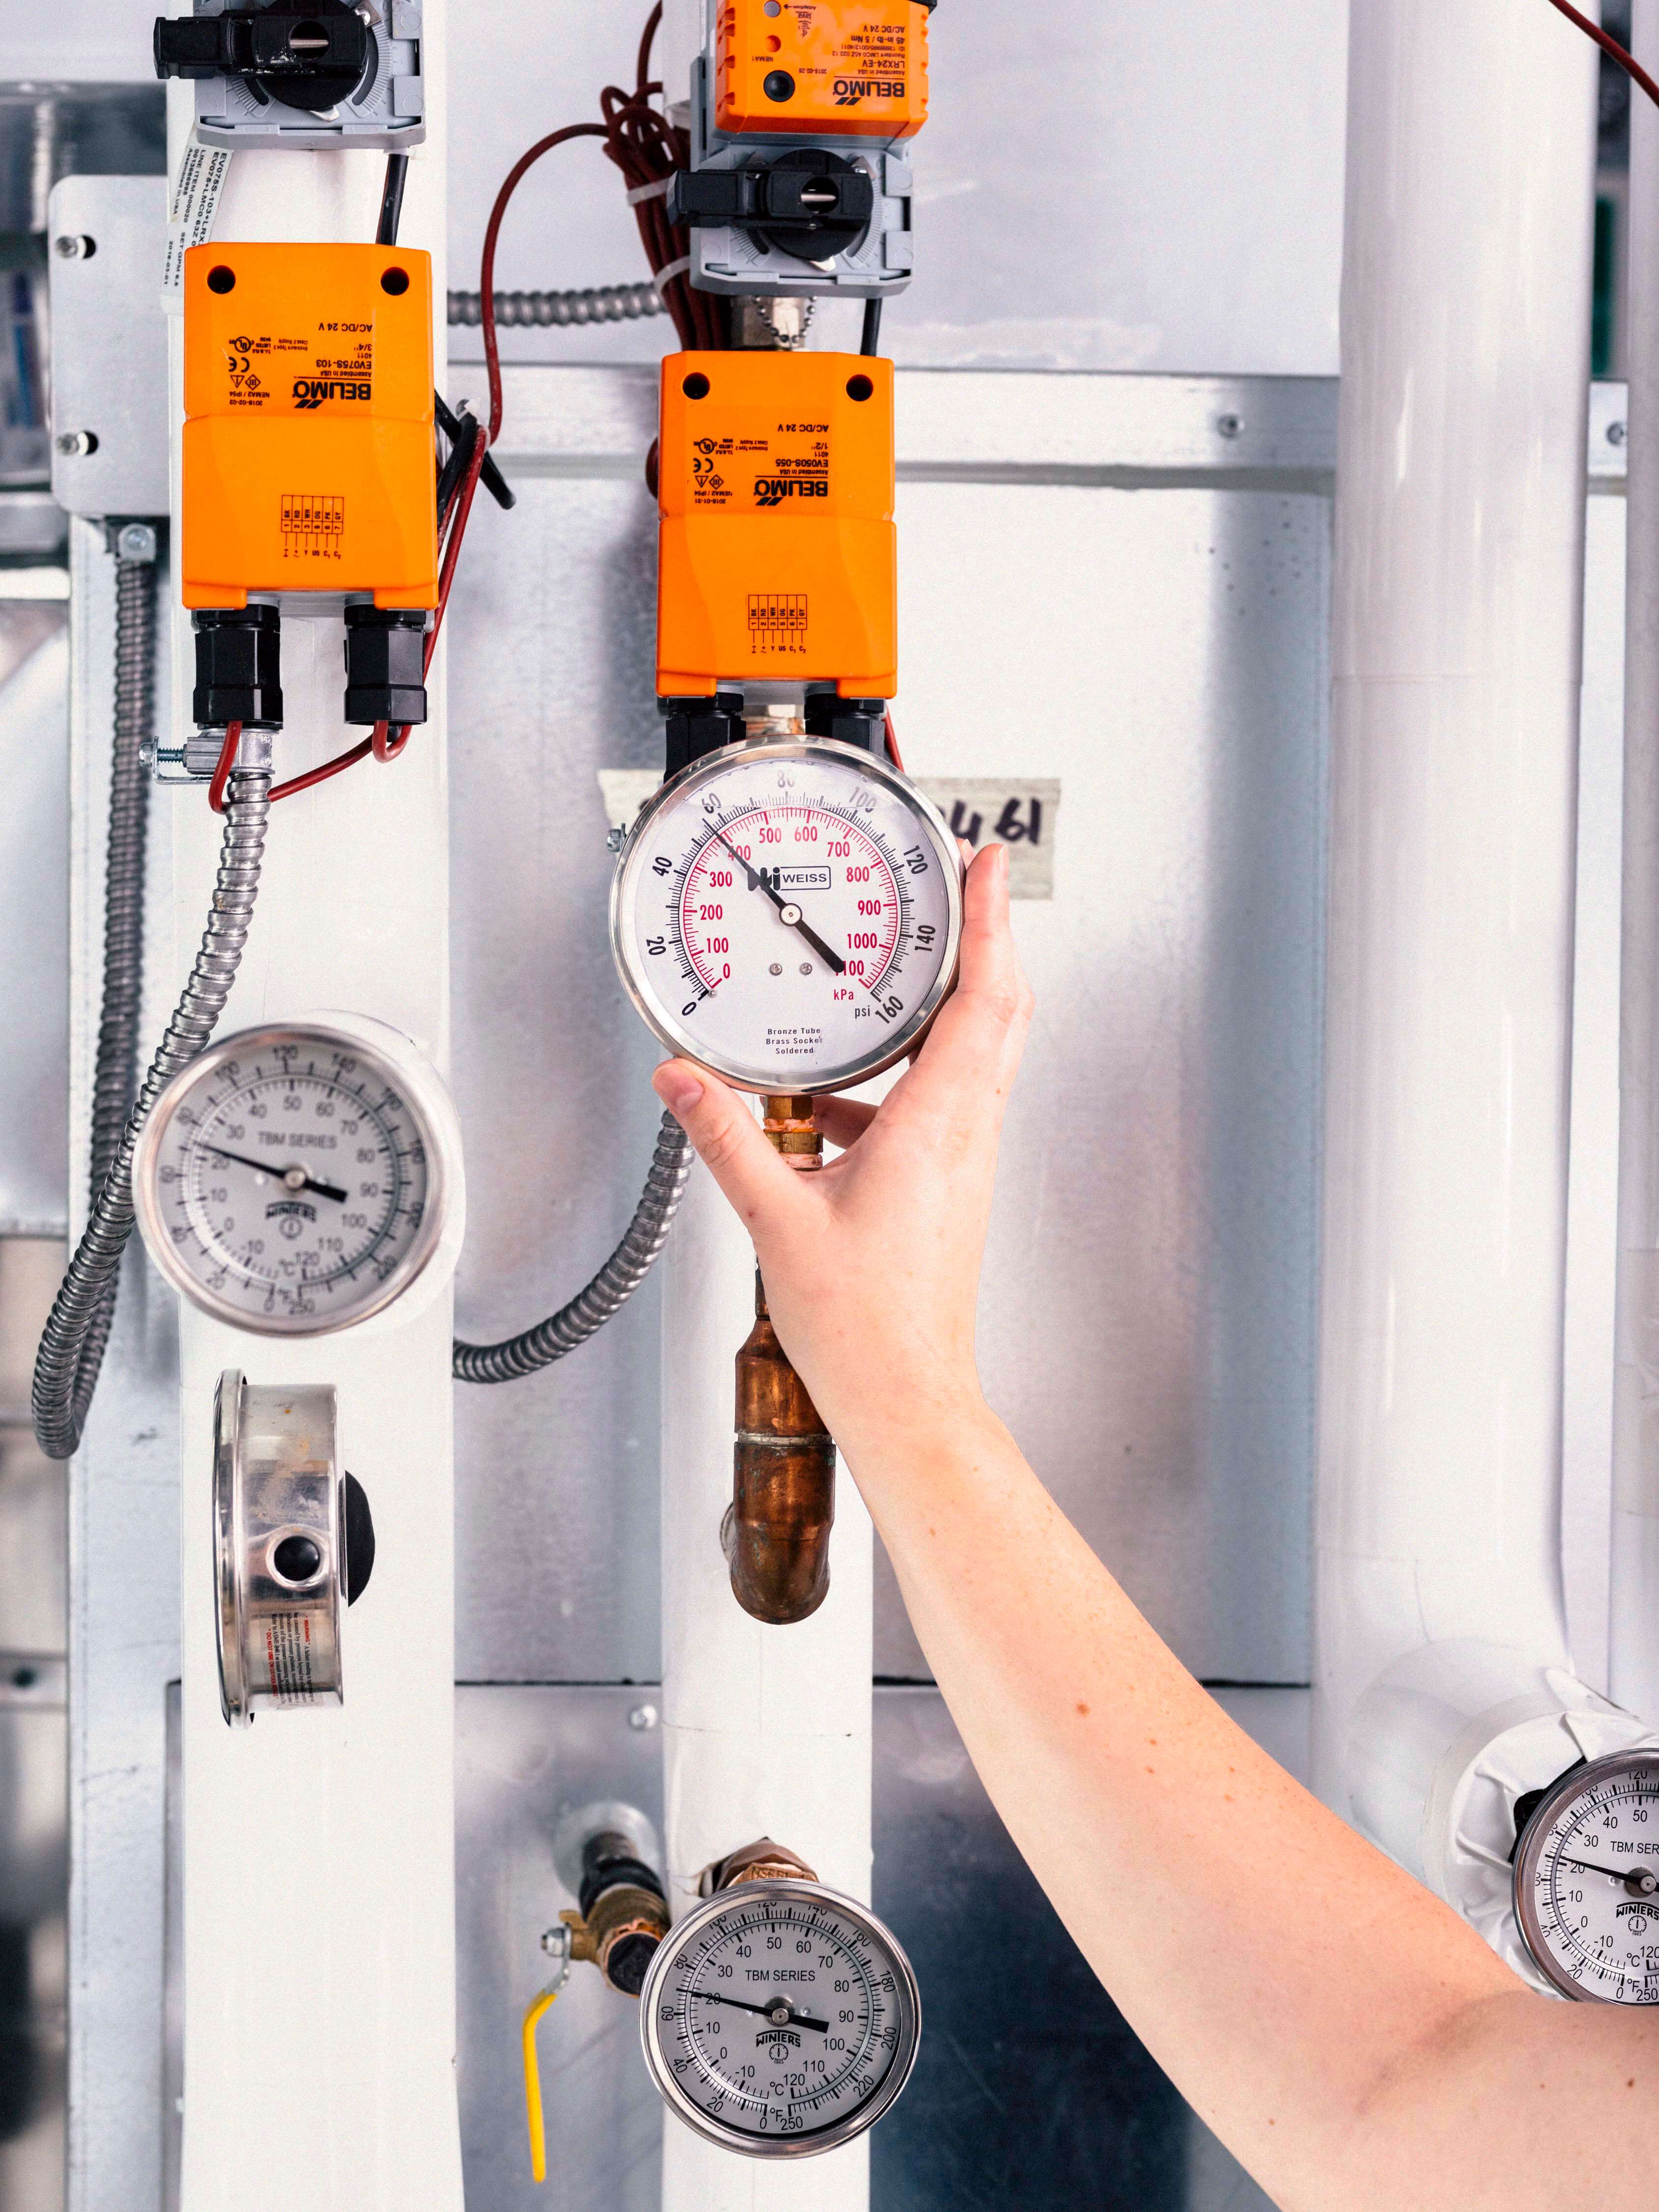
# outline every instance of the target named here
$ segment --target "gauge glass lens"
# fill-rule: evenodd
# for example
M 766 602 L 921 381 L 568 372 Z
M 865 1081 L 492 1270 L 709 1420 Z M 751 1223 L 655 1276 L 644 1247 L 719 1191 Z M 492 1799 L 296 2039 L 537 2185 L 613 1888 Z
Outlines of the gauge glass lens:
M 141 1163 L 147 1237 L 165 1271 L 193 1301 L 245 1328 L 275 1333 L 317 1334 L 356 1322 L 389 1302 L 429 1258 L 437 1234 L 428 1133 L 388 1061 L 355 1039 L 329 1032 L 250 1032 L 213 1048 L 158 1103 Z
M 1516 1899 L 1518 1920 L 1529 1950 L 1546 1977 L 1568 1996 L 1632 2005 L 1659 2004 L 1659 1752 L 1599 1759 L 1566 1777 L 1542 1800 L 1525 1832 L 1516 1862 Z
M 644 1992 L 642 2022 L 650 2069 L 675 2110 L 698 2130 L 751 2153 L 786 2156 L 828 2148 L 868 2127 L 896 2099 L 913 2063 L 920 2028 L 914 1976 L 895 1938 L 860 1907 L 811 1883 L 770 1881 L 738 1887 L 681 1923 L 663 1943 Z
M 949 832 L 932 805 L 893 770 L 848 745 L 808 740 L 734 748 L 684 771 L 641 815 L 619 865 L 612 929 L 623 978 L 645 1018 L 663 1042 L 748 1089 L 811 1091 L 846 1087 L 901 1058 L 931 1018 L 953 978 L 960 928 L 959 863 Z

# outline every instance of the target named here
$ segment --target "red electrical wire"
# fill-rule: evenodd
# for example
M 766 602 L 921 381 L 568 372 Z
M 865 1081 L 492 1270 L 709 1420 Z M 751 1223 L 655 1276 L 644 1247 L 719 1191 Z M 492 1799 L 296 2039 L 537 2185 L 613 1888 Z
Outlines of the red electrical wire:
M 481 324 L 489 386 L 490 410 L 486 441 L 492 445 L 500 434 L 503 410 L 499 353 L 494 308 L 494 273 L 497 240 L 507 208 L 522 177 L 535 162 L 553 148 L 580 137 L 608 137 L 607 127 L 602 124 L 577 124 L 550 133 L 532 145 L 514 167 L 500 188 L 486 228 L 481 267 L 480 287 Z
M 1625 48 L 1566 0 L 1550 0 L 1552 4 L 1591 39 L 1644 91 L 1650 100 L 1659 105 L 1659 85 Z
M 885 715 L 884 729 L 886 750 L 893 765 L 902 774 L 905 773 L 903 760 L 899 747 L 893 718 L 890 713 Z
M 240 720 L 228 724 L 220 757 L 210 784 L 209 804 L 214 813 L 222 814 L 225 810 L 225 793 L 234 763 L 244 726 Z

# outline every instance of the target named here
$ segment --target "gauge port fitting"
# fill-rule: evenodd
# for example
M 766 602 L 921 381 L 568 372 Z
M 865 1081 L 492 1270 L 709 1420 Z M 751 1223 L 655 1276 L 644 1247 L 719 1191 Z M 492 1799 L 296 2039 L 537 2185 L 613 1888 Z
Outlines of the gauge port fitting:
M 822 1604 L 830 1587 L 829 1545 L 833 1522 L 836 1446 L 775 1334 L 757 1272 L 756 1326 L 738 1356 L 733 1501 L 722 1522 L 721 1539 L 734 1595 L 746 1613 L 768 1625 L 792 1625 L 809 1618 Z
M 594 1964 L 604 1979 L 620 1993 L 637 2000 L 653 1956 L 669 1928 L 668 1909 L 660 1878 L 651 1867 L 635 1856 L 631 1840 L 617 1832 L 601 1832 L 588 1838 L 583 1848 L 583 1877 L 579 1894 L 580 1911 L 561 1913 L 561 1920 L 571 1931 L 570 1960 Z

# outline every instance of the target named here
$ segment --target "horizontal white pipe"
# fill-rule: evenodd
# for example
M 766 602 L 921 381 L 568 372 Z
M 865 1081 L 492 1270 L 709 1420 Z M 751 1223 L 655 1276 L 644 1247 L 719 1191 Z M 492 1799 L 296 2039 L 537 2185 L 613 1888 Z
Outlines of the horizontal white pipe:
M 1593 49 L 1553 11 L 1482 0 L 1360 0 L 1352 7 L 1336 544 L 1322 1372 L 1318 1480 L 1317 1771 L 1326 1796 L 1419 1872 L 1433 1855 L 1421 1828 L 1437 1765 L 1483 1709 L 1540 1694 L 1540 1667 L 1569 1669 L 1559 1567 L 1559 1520 L 1565 1182 L 1595 76 Z M 1425 1698 L 1403 1778 L 1399 1702 L 1375 1695 L 1391 1679 L 1404 1698 Z M 1412 1675 L 1410 1655 L 1444 1644 L 1431 1691 Z

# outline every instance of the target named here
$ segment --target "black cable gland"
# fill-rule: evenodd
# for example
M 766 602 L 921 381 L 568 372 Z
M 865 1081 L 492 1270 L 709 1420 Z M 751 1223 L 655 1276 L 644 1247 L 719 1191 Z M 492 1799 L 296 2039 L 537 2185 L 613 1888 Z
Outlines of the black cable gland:
M 240 721 L 245 729 L 281 729 L 284 713 L 281 684 L 281 628 L 279 610 L 272 606 L 252 605 L 239 610 L 198 610 L 194 615 L 196 676 L 191 712 L 198 726 L 213 728 Z
M 886 702 L 879 699 L 843 699 L 833 693 L 809 694 L 805 701 L 805 720 L 809 735 L 845 743 L 882 757 L 885 750 Z
M 347 679 L 344 719 L 351 726 L 417 726 L 426 722 L 428 708 L 424 679 L 425 634 L 429 616 L 424 610 L 379 609 L 367 604 L 346 608 L 345 665 Z
M 745 734 L 743 715 L 743 695 L 737 691 L 718 691 L 712 696 L 659 698 L 658 706 L 666 722 L 665 776 L 672 776 L 695 761 L 742 739 Z

